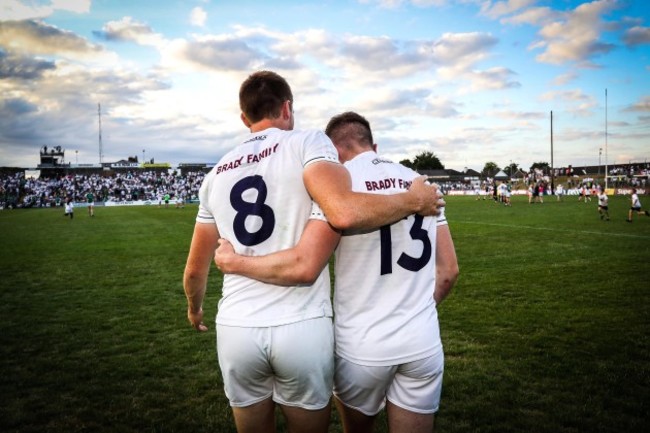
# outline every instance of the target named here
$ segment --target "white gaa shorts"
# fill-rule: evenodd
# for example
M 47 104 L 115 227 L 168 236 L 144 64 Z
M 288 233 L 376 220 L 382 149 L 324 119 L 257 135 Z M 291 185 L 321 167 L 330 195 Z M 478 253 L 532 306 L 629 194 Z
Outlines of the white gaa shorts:
M 311 410 L 317 410 L 326 407 L 332 395 L 334 366 L 334 341 L 332 320 L 328 317 L 321 317 L 279 326 L 267 327 L 238 327 L 217 325 L 217 352 L 224 383 L 225 394 L 233 407 L 245 407 L 272 397 L 276 403 Z
M 442 350 L 436 354 L 427 358 L 398 365 L 386 366 L 367 366 L 356 364 L 337 356 L 336 361 L 334 394 L 343 404 L 368 416 L 373 416 L 377 414 L 384 408 L 386 399 L 403 409 L 422 414 L 434 413 L 438 411 L 441 395 L 444 366 L 444 355 Z

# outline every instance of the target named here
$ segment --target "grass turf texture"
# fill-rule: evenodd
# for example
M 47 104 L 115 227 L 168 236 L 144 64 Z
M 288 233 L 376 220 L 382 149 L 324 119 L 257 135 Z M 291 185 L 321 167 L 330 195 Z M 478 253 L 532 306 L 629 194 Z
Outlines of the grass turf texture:
M 451 295 L 439 308 L 446 363 L 441 409 L 437 417 L 437 432 L 645 432 L 650 400 L 650 304 L 647 281 L 650 252 L 650 218 L 636 214 L 632 224 L 626 223 L 628 198 L 610 197 L 611 222 L 600 221 L 595 200 L 587 205 L 570 196 L 560 203 L 548 197 L 545 204 L 527 205 L 525 197 L 515 197 L 511 208 L 470 197 L 447 197 L 447 211 L 462 273 Z M 0 211 L 1 266 L 0 293 L 0 430 L 10 432 L 74 432 L 87 431 L 156 432 L 235 432 L 216 361 L 213 319 L 220 293 L 220 276 L 213 270 L 205 306 L 209 333 L 197 334 L 186 322 L 182 275 L 197 208 L 167 209 L 155 207 L 96 208 L 94 219 L 78 207 L 73 221 L 62 217 L 63 209 Z M 334 410 L 330 432 L 343 431 Z M 378 432 L 387 431 L 383 415 L 378 421 Z M 278 431 L 286 431 L 281 418 Z

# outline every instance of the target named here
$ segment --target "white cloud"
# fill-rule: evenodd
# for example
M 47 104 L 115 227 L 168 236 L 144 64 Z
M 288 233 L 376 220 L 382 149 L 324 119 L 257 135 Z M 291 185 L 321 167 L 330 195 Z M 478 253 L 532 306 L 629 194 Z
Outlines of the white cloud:
M 510 24 L 517 25 L 521 24 L 540 25 L 553 19 L 558 17 L 559 13 L 547 7 L 534 7 L 523 11 L 520 13 L 507 17 L 501 19 L 500 22 L 504 24 Z
M 631 105 L 624 110 L 624 111 L 631 112 L 650 112 L 650 96 L 642 96 L 637 102 Z
M 35 80 L 56 69 L 55 62 L 11 53 L 4 53 L 0 52 L 0 79 L 25 80 Z M 6 97 L 9 95 L 2 95 Z
M 446 33 L 433 45 L 433 60 L 438 66 L 437 72 L 441 78 L 450 81 L 464 80 L 469 82 L 470 86 L 463 86 L 461 93 L 474 92 L 484 90 L 492 90 L 519 87 L 520 83 L 511 79 L 516 73 L 510 69 L 502 66 L 495 66 L 482 70 L 478 68 L 479 64 L 490 57 L 490 50 L 499 42 L 496 38 L 489 34 L 474 32 L 472 33 Z
M 102 31 L 93 33 L 98 37 L 111 41 L 128 41 L 143 45 L 161 46 L 164 40 L 162 35 L 155 33 L 152 28 L 145 23 L 140 22 L 127 15 L 118 21 L 110 21 L 103 26 Z
M 578 76 L 579 75 L 574 72 L 568 72 L 557 76 L 552 82 L 554 85 L 559 86 L 567 84 L 575 80 Z
M 56 10 L 63 10 L 80 14 L 84 14 L 90 12 L 91 0 L 52 0 L 52 8 Z
M 541 41 L 536 41 L 530 44 L 529 45 L 527 48 L 528 50 L 532 50 L 539 49 L 543 48 L 547 46 L 547 42 L 543 40 L 539 40 Z
M 460 116 L 460 112 L 457 110 L 460 104 L 445 96 L 432 95 L 426 99 L 427 104 L 424 109 L 424 113 L 427 117 L 440 118 L 451 118 Z
M 471 83 L 471 87 L 473 91 L 490 90 L 494 90 L 520 87 L 520 83 L 511 79 L 511 77 L 516 74 L 510 69 L 503 67 L 494 67 L 481 71 L 472 71 L 470 75 Z
M 340 65 L 349 71 L 378 78 L 382 76 L 386 78 L 396 78 L 408 76 L 424 71 L 430 70 L 433 64 L 431 56 L 420 44 L 401 43 L 390 37 L 348 36 L 338 44 L 337 53 L 342 56 L 339 60 Z
M 199 7 L 194 7 L 190 14 L 190 22 L 193 26 L 202 27 L 204 26 L 207 19 L 207 12 L 203 8 Z
M 564 103 L 564 110 L 576 117 L 587 117 L 594 114 L 594 109 L 598 106 L 598 102 L 593 96 L 586 94 L 581 90 L 552 91 L 542 94 L 539 99 L 542 101 L 550 101 L 556 103 Z
M 603 21 L 601 17 L 612 10 L 618 5 L 613 1 L 599 0 L 589 3 L 584 3 L 578 6 L 575 10 L 564 13 L 562 19 L 558 19 L 544 25 L 539 33 L 544 42 L 545 51 L 536 57 L 539 62 L 554 64 L 564 64 L 572 61 L 584 66 L 591 64 L 591 58 L 601 54 L 605 54 L 613 49 L 613 45 L 603 42 L 600 38 L 602 32 L 609 28 Z
M 538 62 L 560 65 L 572 63 L 579 67 L 591 68 L 595 66 L 592 59 L 600 55 L 604 55 L 614 49 L 614 45 L 603 40 L 602 33 L 616 29 L 617 24 L 605 22 L 603 16 L 622 6 L 617 0 L 597 0 L 579 4 L 575 9 L 566 11 L 554 10 L 548 7 L 530 7 L 536 2 L 525 0 L 510 0 L 496 3 L 486 2 L 482 8 L 483 13 L 492 18 L 501 18 L 500 23 L 518 25 L 527 24 L 540 27 L 538 34 L 540 38 L 528 44 L 528 50 L 543 50 L 536 58 Z M 650 42 L 650 30 L 637 26 L 627 31 L 623 40 L 630 46 Z M 621 21 L 637 24 L 637 19 L 625 18 Z
M 551 101 L 555 100 L 566 101 L 583 101 L 587 100 L 591 97 L 587 95 L 580 90 L 568 90 L 564 91 L 552 91 L 544 93 L 540 96 L 540 100 L 545 101 Z
M 623 39 L 627 46 L 634 46 L 644 44 L 650 44 L 650 27 L 635 26 L 627 30 L 624 35 Z
M 483 33 L 474 32 L 472 33 L 445 33 L 439 40 L 435 42 L 432 49 L 434 61 L 440 65 L 439 72 L 444 78 L 453 79 L 459 75 L 469 71 L 479 62 L 486 59 L 489 55 L 489 50 L 497 44 L 497 39 L 490 35 Z
M 507 110 L 500 111 L 495 111 L 490 114 L 498 118 L 510 120 L 538 120 L 547 118 L 547 113 L 537 112 L 522 112 Z
M 177 39 L 169 42 L 160 50 L 163 57 L 162 64 L 171 70 L 202 71 L 232 71 L 253 70 L 261 67 L 266 56 L 249 45 L 243 40 L 236 38 L 231 35 L 205 36 L 193 40 Z
M 415 111 L 422 111 L 426 106 L 426 99 L 430 93 L 429 89 L 419 88 L 407 89 L 381 88 L 368 93 L 366 97 L 365 101 L 360 101 L 359 105 L 359 109 L 365 112 L 370 111 L 383 111 L 400 112 L 405 110 L 412 113 Z
M 481 10 L 482 14 L 494 19 L 516 12 L 533 4 L 538 0 L 506 0 L 504 1 L 497 1 L 495 2 L 487 1 L 482 4 Z
M 46 17 L 52 14 L 53 10 L 52 6 L 40 5 L 27 5 L 17 0 L 5 0 L 1 6 L 0 4 L 0 17 L 6 20 L 15 20 L 38 19 Z
M 96 60 L 97 56 L 101 56 L 107 54 L 101 46 L 90 43 L 85 39 L 76 34 L 45 23 L 40 21 L 26 21 L 0 21 L 0 46 L 11 52 L 27 55 L 57 55 L 69 58 Z
M 54 0 L 48 3 L 38 2 L 31 2 L 27 4 L 19 0 L 4 0 L 0 6 L 0 17 L 5 20 L 18 20 L 41 19 L 49 16 L 53 14 L 55 10 L 63 10 L 80 14 L 90 12 L 91 0 Z
M 448 0 L 357 0 L 361 4 L 377 4 L 379 7 L 387 9 L 394 9 L 399 7 L 405 4 L 410 4 L 414 6 L 423 8 L 430 7 L 439 7 L 448 4 Z

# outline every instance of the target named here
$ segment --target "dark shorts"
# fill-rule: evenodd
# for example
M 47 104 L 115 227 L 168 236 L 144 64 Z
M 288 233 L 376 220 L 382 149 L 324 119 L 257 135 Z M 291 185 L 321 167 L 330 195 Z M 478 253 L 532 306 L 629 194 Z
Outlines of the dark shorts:
M 630 210 L 640 212 L 642 208 L 640 207 L 631 207 Z
M 599 205 L 599 207 L 598 205 L 599 209 L 606 210 L 608 210 L 608 206 L 603 206 Z

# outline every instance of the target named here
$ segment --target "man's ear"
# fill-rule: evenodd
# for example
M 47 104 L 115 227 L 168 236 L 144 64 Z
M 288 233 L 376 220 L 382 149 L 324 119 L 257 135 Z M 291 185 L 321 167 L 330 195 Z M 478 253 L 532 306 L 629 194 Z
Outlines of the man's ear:
M 293 110 L 292 103 L 290 100 L 286 100 L 283 105 L 282 108 L 282 115 L 283 119 L 288 119 L 292 116 Z
M 376 153 L 377 151 L 378 145 L 375 143 L 373 143 L 372 146 L 373 151 Z
M 244 113 L 241 113 L 240 116 L 240 118 L 245 125 L 249 130 L 252 124 L 251 123 L 246 117 Z

